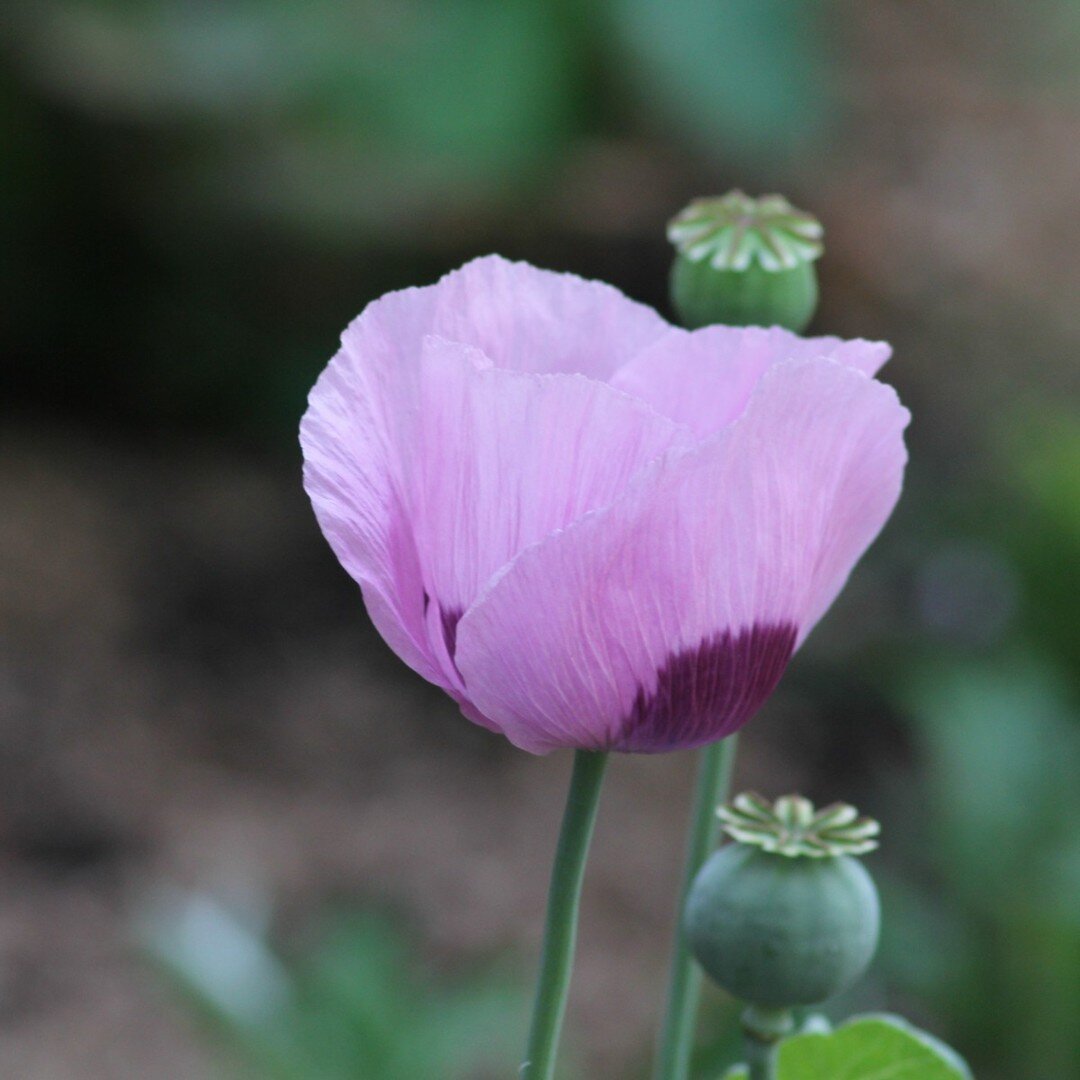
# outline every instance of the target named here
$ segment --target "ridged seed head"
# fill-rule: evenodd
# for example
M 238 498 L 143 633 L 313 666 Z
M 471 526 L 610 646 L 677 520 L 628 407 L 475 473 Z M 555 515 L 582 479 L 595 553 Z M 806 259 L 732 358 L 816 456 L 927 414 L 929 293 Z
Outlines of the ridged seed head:
M 737 796 L 730 805 L 720 807 L 717 812 L 726 834 L 738 842 L 756 846 L 769 853 L 793 857 L 827 858 L 843 855 L 862 855 L 877 849 L 880 826 L 875 820 L 861 815 L 853 806 L 837 802 L 817 811 L 811 801 L 799 795 L 786 795 L 772 803 L 755 793 L 744 793 Z

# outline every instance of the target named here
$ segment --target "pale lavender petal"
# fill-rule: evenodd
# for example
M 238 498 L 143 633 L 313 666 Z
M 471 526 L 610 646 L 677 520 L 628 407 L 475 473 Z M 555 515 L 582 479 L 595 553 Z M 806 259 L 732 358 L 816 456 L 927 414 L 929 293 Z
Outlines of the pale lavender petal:
M 497 366 L 521 371 L 579 373 L 602 381 L 669 330 L 669 326 L 653 309 L 633 301 L 611 285 L 573 275 L 542 270 L 525 263 L 508 261 L 496 255 L 474 260 L 443 278 L 433 289 L 437 295 L 431 326 L 421 331 L 480 348 Z
M 401 303 L 402 293 L 374 304 L 315 387 L 301 428 L 306 485 L 321 526 L 340 561 L 361 586 L 372 619 L 389 644 L 409 665 L 468 706 L 454 660 L 457 620 L 498 570 L 528 545 L 616 498 L 639 469 L 674 445 L 691 441 L 687 431 L 626 394 L 580 375 L 537 375 L 495 368 L 484 354 L 461 344 L 430 337 L 420 344 L 418 358 L 394 356 L 398 374 L 392 375 L 384 358 L 394 349 L 384 319 L 387 307 Z
M 892 351 L 886 343 L 828 337 L 802 338 L 782 328 L 708 326 L 692 332 L 674 328 L 613 374 L 612 384 L 651 404 L 658 411 L 690 427 L 699 438 L 705 438 L 729 424 L 742 413 L 758 381 L 771 366 L 786 360 L 825 357 L 873 376 L 888 359 Z
M 411 667 L 426 678 L 449 689 L 429 645 L 425 622 L 426 596 L 414 540 L 406 493 L 402 490 L 399 454 L 392 437 L 395 425 L 374 385 L 378 380 L 378 366 L 359 364 L 343 352 L 326 368 L 310 394 L 309 407 L 301 423 L 301 441 L 304 457 L 304 484 L 322 531 L 345 570 L 359 583 L 370 618 L 392 649 Z
M 393 292 L 371 303 L 343 334 L 342 347 L 313 388 L 301 427 L 306 486 L 322 529 L 343 566 L 360 585 L 373 622 L 394 650 L 418 672 L 459 697 L 460 683 L 446 648 L 467 590 L 451 575 L 453 596 L 444 599 L 432 593 L 419 561 L 416 534 L 424 531 L 424 544 L 437 541 L 416 516 L 417 478 L 426 466 L 418 451 L 423 441 L 436 459 L 456 456 L 450 446 L 432 446 L 424 431 L 431 418 L 421 416 L 422 400 L 433 401 L 422 387 L 426 339 L 437 332 L 486 351 L 484 363 L 537 371 L 581 370 L 602 378 L 668 329 L 661 317 L 604 284 L 540 270 L 494 256 L 475 260 L 434 285 Z M 590 443 L 612 482 L 625 472 L 617 439 L 609 446 Z M 605 388 L 621 409 L 672 433 L 673 426 Z M 547 415 L 545 432 L 554 442 L 564 437 L 572 411 L 561 417 Z M 428 548 L 429 572 L 445 576 L 445 546 Z M 478 550 L 473 572 L 497 558 L 510 558 L 504 547 Z M 567 513 L 583 503 L 585 485 L 563 493 Z M 523 420 L 508 413 L 505 418 L 510 427 Z M 457 457 L 468 457 L 468 447 L 459 445 Z M 538 508 L 531 526 L 544 519 Z M 533 537 L 525 523 L 520 534 Z
M 374 302 L 350 325 L 343 337 L 343 347 L 353 355 L 385 365 L 385 371 L 396 380 L 417 367 L 424 337 L 437 336 L 480 349 L 496 366 L 520 371 L 578 373 L 603 381 L 670 329 L 669 325 L 649 307 L 633 301 L 611 285 L 570 274 L 552 272 L 492 255 L 479 258 L 448 274 L 433 285 L 391 293 Z
M 651 752 L 704 743 L 731 733 L 749 718 L 773 688 L 797 642 L 805 636 L 858 558 L 883 525 L 898 497 L 906 455 L 901 434 L 909 416 L 891 389 L 834 360 L 802 360 L 775 364 L 761 380 L 741 418 L 717 436 L 687 452 L 674 450 L 631 486 L 623 498 L 521 553 L 463 618 L 457 629 L 457 660 L 470 700 L 518 746 L 540 753 L 562 746 Z
M 430 635 L 437 653 L 444 648 L 451 679 L 458 619 L 488 584 L 492 576 L 524 548 L 620 496 L 637 471 L 675 445 L 689 445 L 689 433 L 639 401 L 581 375 L 519 373 L 493 367 L 483 354 L 455 342 L 429 337 L 424 348 L 416 436 L 408 478 L 414 533 L 425 587 L 439 613 L 429 613 Z

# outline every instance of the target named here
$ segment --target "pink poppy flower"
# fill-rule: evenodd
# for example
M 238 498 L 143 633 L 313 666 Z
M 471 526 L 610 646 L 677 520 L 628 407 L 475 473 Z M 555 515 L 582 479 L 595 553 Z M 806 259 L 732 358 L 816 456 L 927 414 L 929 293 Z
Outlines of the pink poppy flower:
M 537 754 L 557 748 L 656 752 L 708 743 L 732 733 L 748 720 L 773 690 L 793 652 L 836 597 L 853 566 L 886 521 L 899 495 L 906 456 L 902 433 L 909 417 L 893 390 L 872 378 L 891 353 L 886 343 L 798 337 L 781 329 L 710 327 L 688 333 L 607 285 L 486 256 L 429 286 L 391 293 L 370 304 L 344 333 L 340 350 L 314 386 L 301 428 L 306 486 L 323 532 L 341 563 L 360 585 L 371 619 L 392 648 L 411 668 L 449 692 L 469 718 Z

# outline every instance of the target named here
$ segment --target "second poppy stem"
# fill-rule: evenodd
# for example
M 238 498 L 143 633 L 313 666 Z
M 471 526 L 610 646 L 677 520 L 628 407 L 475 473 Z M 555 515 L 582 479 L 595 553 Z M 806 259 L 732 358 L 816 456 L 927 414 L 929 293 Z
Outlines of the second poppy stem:
M 595 822 L 601 785 L 607 762 L 607 754 L 580 750 L 575 752 L 573 770 L 551 878 L 541 966 L 534 1008 L 527 1058 L 521 1068 L 522 1080 L 550 1080 L 554 1077 L 557 1051 L 570 983 L 575 950 L 579 906 L 584 870 Z
M 687 896 L 699 869 L 716 845 L 720 827 L 716 812 L 718 804 L 727 801 L 738 738 L 733 735 L 705 747 L 700 753 L 695 797 L 678 906 L 675 936 L 669 977 L 667 1004 L 654 1071 L 654 1080 L 685 1080 L 689 1077 L 702 977 L 689 953 L 683 937 L 681 922 Z

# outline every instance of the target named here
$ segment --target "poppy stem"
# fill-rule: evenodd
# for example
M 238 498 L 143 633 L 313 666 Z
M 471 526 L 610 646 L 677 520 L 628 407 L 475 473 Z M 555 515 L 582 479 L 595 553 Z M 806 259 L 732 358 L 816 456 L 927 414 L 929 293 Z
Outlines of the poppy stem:
M 777 1043 L 796 1029 L 795 1020 L 791 1008 L 763 1008 L 750 1005 L 743 1013 L 742 1021 L 748 1080 L 768 1080 L 773 1074 L 773 1062 Z
M 654 1070 L 655 1080 L 688 1080 L 702 980 L 701 973 L 690 956 L 682 930 L 682 915 L 690 888 L 700 867 L 716 845 L 721 825 L 715 811 L 719 803 L 727 802 L 738 736 L 732 735 L 704 748 L 700 753 L 695 797 L 678 906 L 675 937 L 669 975 L 667 1005 Z
M 522 1080 L 552 1080 L 573 965 L 581 891 L 585 865 L 595 822 L 601 785 L 607 762 L 606 753 L 577 750 L 550 882 L 544 940 L 527 1057 L 521 1068 Z

